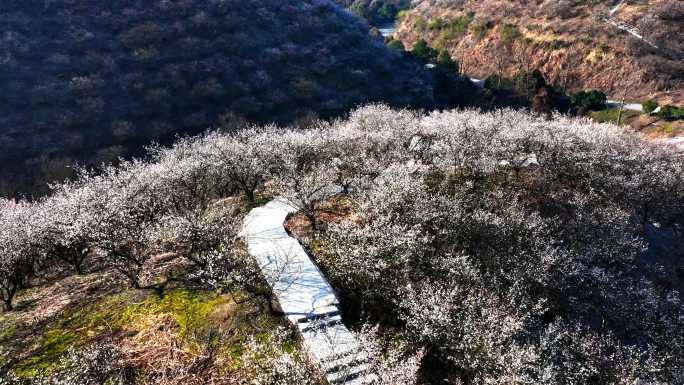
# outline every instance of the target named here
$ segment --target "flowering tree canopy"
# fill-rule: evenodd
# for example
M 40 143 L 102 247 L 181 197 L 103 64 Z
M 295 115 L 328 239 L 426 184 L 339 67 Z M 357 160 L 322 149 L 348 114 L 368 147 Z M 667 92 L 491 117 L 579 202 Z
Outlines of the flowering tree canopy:
M 468 110 L 421 114 L 372 105 L 352 112 L 348 120 L 315 123 L 307 130 L 270 127 L 250 128 L 238 133 L 215 132 L 180 140 L 172 148 L 152 148 L 148 160 L 132 160 L 96 173 L 83 172 L 77 181 L 57 186 L 53 195 L 33 203 L 0 202 L 0 287 L 6 309 L 11 309 L 13 296 L 43 267 L 62 262 L 81 272 L 88 255 L 101 255 L 106 265 L 126 276 L 134 286 L 145 286 L 141 274 L 153 256 L 166 252 L 186 259 L 193 268 L 189 276 L 213 287 L 242 287 L 258 292 L 263 288 L 238 236 L 244 210 L 261 197 L 284 196 L 311 221 L 319 235 L 310 246 L 318 263 L 342 297 L 346 315 L 352 320 L 369 321 L 408 342 L 395 354 L 374 345 L 385 366 L 411 348 L 411 370 L 385 371 L 388 383 L 411 383 L 414 369 L 423 381 L 473 384 L 682 383 L 684 348 L 684 313 L 681 306 L 684 205 L 684 165 L 674 150 L 611 126 L 558 116 L 552 121 L 522 112 L 504 110 L 484 114 Z M 354 211 L 342 219 L 315 227 L 333 207 L 328 197 L 344 193 Z M 294 357 L 279 353 L 279 365 L 261 373 L 268 379 L 291 367 L 296 379 L 305 372 Z

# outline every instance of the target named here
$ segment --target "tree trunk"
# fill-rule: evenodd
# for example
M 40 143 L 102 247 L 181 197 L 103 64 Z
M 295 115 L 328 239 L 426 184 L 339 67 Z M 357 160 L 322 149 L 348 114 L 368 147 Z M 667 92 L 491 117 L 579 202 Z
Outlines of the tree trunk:
M 135 272 L 131 271 L 121 268 L 116 268 L 117 271 L 121 274 L 127 278 L 132 288 L 137 289 L 141 289 L 142 286 L 140 282 L 139 276 L 139 272 Z
M 14 308 L 12 305 L 12 297 L 14 296 L 10 296 L 9 299 L 4 298 L 2 299 L 3 303 L 3 309 L 6 313 L 7 312 L 14 310 Z
M 67 264 L 72 266 L 78 275 L 83 275 L 83 271 L 82 264 L 85 259 L 85 255 L 80 255 L 72 249 L 62 248 L 58 248 L 56 252 L 59 260 Z
M 305 209 L 305 214 L 309 220 L 311 227 L 311 228 L 315 235 L 315 233 L 318 229 L 316 215 L 316 211 L 314 207 L 309 208 Z
M 617 119 L 617 125 L 620 126 L 621 124 L 622 117 L 624 108 L 625 101 L 625 97 L 624 94 L 623 94 Z
M 254 191 L 248 188 L 245 188 L 245 194 L 249 203 L 254 203 L 255 200 Z
M 83 264 L 85 257 L 79 258 L 81 257 L 78 257 L 74 259 L 73 264 L 75 270 L 78 276 L 79 275 L 84 275 Z

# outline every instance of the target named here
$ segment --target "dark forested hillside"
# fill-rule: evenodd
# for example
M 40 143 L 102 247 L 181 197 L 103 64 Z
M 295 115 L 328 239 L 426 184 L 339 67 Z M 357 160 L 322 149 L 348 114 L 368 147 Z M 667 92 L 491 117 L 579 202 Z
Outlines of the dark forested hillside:
M 243 118 L 251 121 L 288 123 L 304 116 L 334 117 L 363 102 L 382 101 L 399 106 L 423 106 L 432 104 L 432 92 L 428 76 L 418 64 L 368 37 L 368 25 L 327 0 L 170 0 L 160 1 L 126 0 L 9 0 L 0 2 L 0 122 L 0 195 L 41 191 L 46 181 L 65 177 L 71 172 L 64 166 L 77 161 L 97 164 L 128 155 L 151 141 L 165 141 L 180 133 L 195 133 L 218 123 L 229 126 Z
M 395 19 L 400 11 L 408 9 L 411 4 L 411 0 L 334 0 L 339 4 L 347 8 L 359 16 L 365 19 L 370 23 L 375 25 L 391 23 L 395 21 Z

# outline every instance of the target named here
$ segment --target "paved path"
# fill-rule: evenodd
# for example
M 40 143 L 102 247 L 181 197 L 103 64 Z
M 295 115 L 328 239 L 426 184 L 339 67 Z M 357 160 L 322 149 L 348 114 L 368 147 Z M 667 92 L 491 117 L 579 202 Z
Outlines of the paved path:
M 471 78 L 469 78 L 474 85 L 479 88 L 484 88 L 485 84 L 485 81 L 481 79 Z
M 389 37 L 393 36 L 393 35 L 396 30 L 395 23 L 390 23 L 392 24 L 386 24 L 378 27 L 379 32 L 380 32 L 383 37 Z
M 623 4 L 624 2 L 624 0 L 618 0 L 612 9 L 609 11 L 609 15 L 611 16 L 615 14 Z
M 373 383 L 375 376 L 368 373 L 367 357 L 363 354 L 355 338 L 341 321 L 339 302 L 330 284 L 310 258 L 298 241 L 288 235 L 283 225 L 288 214 L 298 210 L 282 199 L 276 199 L 261 207 L 251 210 L 245 219 L 241 234 L 246 240 L 250 254 L 255 257 L 282 310 L 290 322 L 298 328 L 306 348 L 312 359 L 318 362 L 330 384 L 343 384 L 356 385 Z
M 641 112 L 643 109 L 642 105 L 638 103 L 624 103 L 623 108 L 626 110 L 630 110 L 637 111 Z M 607 108 L 619 108 L 622 104 L 621 102 L 612 100 L 607 100 L 605 104 Z M 480 79 L 474 78 L 469 78 L 473 84 L 479 88 L 484 88 L 485 81 Z
M 636 103 L 623 103 L 619 101 L 609 100 L 608 99 L 604 105 L 608 108 L 620 108 L 621 104 L 623 107 L 623 109 L 641 112 L 643 111 L 643 107 L 642 104 Z

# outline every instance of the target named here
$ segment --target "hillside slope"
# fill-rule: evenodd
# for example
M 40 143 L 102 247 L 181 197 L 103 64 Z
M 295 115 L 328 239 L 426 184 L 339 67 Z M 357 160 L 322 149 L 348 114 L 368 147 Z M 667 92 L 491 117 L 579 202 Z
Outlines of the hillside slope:
M 33 202 L 0 201 L 0 385 L 124 384 L 129 385 L 322 385 L 307 369 L 310 362 L 297 338 L 277 338 L 281 324 L 287 301 L 304 301 L 297 328 L 310 334 L 333 325 L 339 314 L 364 351 L 356 357 L 341 343 L 339 360 L 326 360 L 340 373 L 378 373 L 378 385 L 507 385 L 516 384 L 569 385 L 684 384 L 684 205 L 684 164 L 675 149 L 614 125 L 561 116 L 551 119 L 521 111 L 499 110 L 487 113 L 471 110 L 420 113 L 373 105 L 354 110 L 348 118 L 306 129 L 266 127 L 180 139 L 173 147 L 153 149 L 145 160 L 132 161 L 57 187 L 54 194 Z M 279 226 L 292 208 L 286 226 L 304 247 L 335 290 L 342 313 L 322 318 L 311 315 L 309 307 L 329 297 L 329 288 L 309 297 L 320 285 L 299 245 Z M 93 357 L 91 348 L 106 342 L 110 346 L 90 368 L 107 370 L 90 374 L 80 357 Z M 287 200 L 287 210 L 279 203 L 262 204 L 277 197 Z M 355 364 L 368 359 L 370 368 Z M 27 382 L 13 381 L 11 372 Z M 119 373 L 128 379 L 115 382 Z
M 196 133 L 220 122 L 224 126 L 237 125 L 235 115 L 254 121 L 287 123 L 312 113 L 321 117 L 336 116 L 359 104 L 380 100 L 400 107 L 431 105 L 432 99 L 428 76 L 419 65 L 368 37 L 368 26 L 348 12 L 328 1 L 304 0 L 233 0 L 219 1 L 185 0 L 161 1 L 117 0 L 109 1 L 3 1 L 0 5 L 0 90 L 0 161 L 4 165 L 0 177 L 0 195 L 32 191 L 47 180 L 69 175 L 65 165 L 80 161 L 96 164 L 134 153 L 152 140 L 166 142 L 176 134 Z
M 371 25 L 376 25 L 392 23 L 395 19 L 399 11 L 406 9 L 410 6 L 411 0 L 333 0 L 338 4 L 348 9 L 354 13 L 368 21 Z
M 648 97 L 656 97 L 664 102 L 680 104 L 684 99 L 684 2 L 668 0 L 634 1 L 585 1 L 581 0 L 545 1 L 460 0 L 456 1 L 414 1 L 414 7 L 402 20 L 396 35 L 410 48 L 420 37 L 440 48 L 446 48 L 462 63 L 462 69 L 472 76 L 480 78 L 501 72 L 505 75 L 522 68 L 540 68 L 547 78 L 572 90 L 587 89 L 598 89 L 617 99 L 624 96 L 629 100 L 639 100 Z M 643 38 L 638 38 L 620 27 L 630 28 Z

